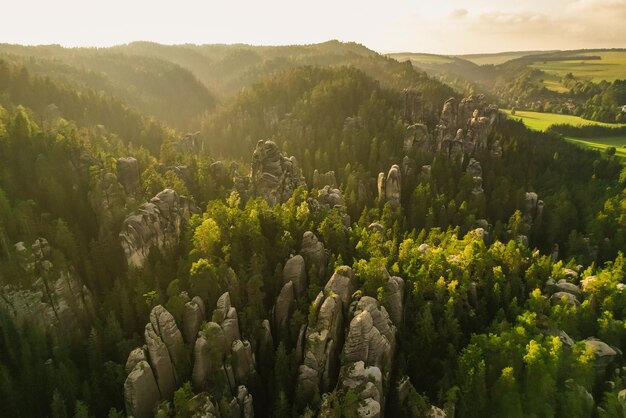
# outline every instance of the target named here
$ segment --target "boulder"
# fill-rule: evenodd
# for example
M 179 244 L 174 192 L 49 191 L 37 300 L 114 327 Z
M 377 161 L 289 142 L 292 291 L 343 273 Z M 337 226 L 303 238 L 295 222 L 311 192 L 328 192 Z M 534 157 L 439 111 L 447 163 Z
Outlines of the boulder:
M 596 375 L 599 377 L 603 377 L 606 371 L 607 366 L 613 362 L 613 360 L 617 358 L 618 353 L 615 349 L 599 339 L 590 338 L 585 341 L 586 348 L 594 354 L 594 367 L 596 371 Z
M 566 292 L 561 291 L 553 294 L 550 299 L 553 305 L 558 304 L 565 304 L 575 306 L 581 305 L 577 298 L 573 294 Z
M 126 373 L 130 374 L 135 367 L 139 362 L 147 360 L 147 355 L 145 349 L 142 347 L 138 347 L 131 351 L 129 355 L 126 363 L 125 368 Z

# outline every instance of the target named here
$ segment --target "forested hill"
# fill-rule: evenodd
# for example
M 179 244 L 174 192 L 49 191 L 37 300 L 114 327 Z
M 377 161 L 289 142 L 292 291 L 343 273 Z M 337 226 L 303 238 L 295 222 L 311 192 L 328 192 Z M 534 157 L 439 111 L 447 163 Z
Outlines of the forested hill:
M 626 412 L 623 350 L 626 345 L 626 266 L 626 172 L 618 160 L 576 147 L 554 135 L 528 131 L 521 123 L 507 119 L 481 95 L 463 97 L 408 65 L 377 55 L 356 44 L 331 43 L 286 47 L 130 45 L 103 51 L 4 46 L 0 68 L 0 416 L 15 417 L 393 417 L 520 417 L 524 416 L 619 417 Z M 216 104 L 208 81 L 227 85 Z M 174 86 L 162 75 L 171 68 Z M 166 114 L 167 106 L 176 104 L 176 113 Z M 213 65 L 219 72 L 198 74 Z

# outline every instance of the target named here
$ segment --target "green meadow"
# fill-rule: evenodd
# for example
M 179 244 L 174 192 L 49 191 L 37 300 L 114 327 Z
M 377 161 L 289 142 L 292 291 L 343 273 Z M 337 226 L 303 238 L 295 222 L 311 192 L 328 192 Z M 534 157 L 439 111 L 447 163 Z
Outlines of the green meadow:
M 557 124 L 568 124 L 574 126 L 592 125 L 611 126 L 623 126 L 618 124 L 612 124 L 587 120 L 577 116 L 525 111 L 516 111 L 515 115 L 511 115 L 511 111 L 504 109 L 503 112 L 509 117 L 513 119 L 522 120 L 528 128 L 539 131 L 546 131 L 550 125 Z M 626 158 L 626 136 L 618 136 L 616 137 L 605 137 L 583 138 L 568 137 L 566 140 L 579 145 L 602 151 L 610 147 L 616 147 L 616 155 L 622 158 Z

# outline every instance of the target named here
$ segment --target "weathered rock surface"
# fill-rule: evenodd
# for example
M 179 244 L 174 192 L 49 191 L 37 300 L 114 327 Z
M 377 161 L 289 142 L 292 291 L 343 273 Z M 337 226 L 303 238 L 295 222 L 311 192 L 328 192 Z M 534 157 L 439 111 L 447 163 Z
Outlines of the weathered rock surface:
M 142 204 L 139 209 L 128 216 L 124 221 L 120 237 L 121 244 L 124 250 L 128 264 L 134 267 L 142 267 L 153 245 L 162 251 L 173 248 L 178 245 L 181 227 L 190 218 L 191 206 L 187 199 L 178 195 L 173 189 L 165 189 L 154 197 L 150 202 Z
M 445 155 L 458 161 L 462 161 L 466 155 L 470 156 L 478 149 L 490 149 L 493 154 L 500 155 L 502 151 L 499 143 L 489 144 L 489 135 L 499 118 L 499 111 L 493 106 L 487 106 L 482 95 L 466 97 L 460 101 L 455 98 L 448 99 L 444 104 L 435 135 L 438 150 Z
M 252 196 L 263 197 L 272 206 L 278 203 L 284 202 L 292 195 L 296 188 L 305 185 L 304 179 L 299 168 L 296 160 L 293 156 L 289 158 L 281 156 L 277 145 L 272 141 L 259 141 L 253 154 L 251 179 L 250 183 Z
M 384 173 L 379 173 L 378 180 L 378 193 L 379 201 L 383 202 L 390 202 L 395 205 L 399 205 L 401 197 L 401 173 L 399 165 L 393 165 L 390 169 L 386 177 Z
M 302 297 L 305 293 L 307 289 L 307 282 L 305 261 L 302 255 L 296 255 L 288 260 L 285 264 L 282 274 L 284 284 L 291 282 L 293 283 L 294 294 L 296 298 Z
M 275 304 L 274 311 L 274 328 L 277 332 L 277 335 L 282 336 L 287 335 L 288 327 L 288 323 L 295 306 L 294 284 L 291 280 L 283 285 Z
M 318 191 L 317 201 L 322 205 L 325 205 L 331 209 L 335 207 L 341 207 L 344 205 L 341 190 L 332 187 L 327 185 L 323 187 Z
M 403 279 L 394 275 L 388 281 L 385 288 L 386 306 L 393 323 L 399 325 L 402 323 L 404 304 L 404 292 L 405 284 Z
M 430 134 L 426 125 L 420 123 L 416 123 L 407 127 L 404 139 L 404 152 L 410 152 L 416 149 L 427 149 L 430 147 L 432 139 Z
M 615 349 L 604 342 L 598 339 L 592 338 L 588 338 L 585 342 L 587 349 L 592 351 L 595 357 L 594 366 L 597 376 L 604 376 L 607 366 L 612 363 L 614 359 L 618 357 L 618 353 Z
M 129 374 L 124 384 L 124 395 L 126 410 L 128 415 L 138 418 L 150 418 L 154 416 L 154 411 L 158 405 L 160 399 L 160 395 L 153 372 L 147 361 L 142 360 L 135 365 Z
M 319 276 L 325 276 L 326 270 L 326 266 L 328 262 L 328 255 L 325 250 L 323 243 L 319 241 L 316 235 L 310 231 L 306 231 L 303 235 L 300 253 L 304 258 L 307 270 L 314 266 L 315 266 Z
M 205 308 L 203 300 L 197 296 L 185 304 L 183 312 L 183 336 L 186 343 L 191 343 L 195 341 L 198 332 L 202 323 L 205 319 Z
M 383 386 L 381 370 L 374 366 L 367 367 L 362 360 L 344 366 L 341 371 L 339 387 L 344 391 L 352 389 L 357 391 L 360 402 L 357 413 L 359 417 L 381 417 L 383 409 Z
M 347 266 L 340 266 L 331 277 L 325 286 L 324 291 L 325 294 L 332 292 L 338 295 L 346 310 L 349 305 L 353 294 L 357 289 L 357 283 L 351 268 Z
M 73 269 L 69 266 L 62 263 L 55 265 L 51 262 L 52 250 L 46 238 L 39 237 L 29 248 L 22 241 L 15 244 L 17 262 L 23 274 L 20 286 L 8 285 L 1 288 L 0 309 L 6 313 L 19 325 L 28 323 L 46 331 L 55 332 L 61 329 L 69 330 L 79 328 L 92 313 L 92 294 L 79 280 L 73 273 Z

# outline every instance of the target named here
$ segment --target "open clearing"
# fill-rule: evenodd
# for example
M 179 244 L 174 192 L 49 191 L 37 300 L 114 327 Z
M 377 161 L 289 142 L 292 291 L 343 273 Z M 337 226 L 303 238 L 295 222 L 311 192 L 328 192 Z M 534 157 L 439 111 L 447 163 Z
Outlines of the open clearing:
M 597 125 L 613 127 L 624 125 L 606 123 L 587 120 L 577 116 L 525 111 L 516 111 L 516 115 L 512 116 L 510 110 L 503 109 L 502 111 L 509 117 L 517 120 L 521 119 L 528 128 L 540 131 L 545 131 L 551 124 L 568 124 L 574 126 L 593 125 Z M 566 140 L 573 143 L 590 148 L 602 151 L 609 147 L 615 147 L 617 157 L 626 158 L 626 136 L 616 136 L 614 137 L 603 137 L 585 138 L 567 137 Z
M 599 82 L 603 80 L 612 81 L 626 78 L 626 51 L 582 51 L 574 55 L 587 56 L 598 56 L 602 58 L 598 60 L 586 60 L 582 59 L 566 60 L 558 60 L 538 61 L 533 63 L 530 67 L 539 69 L 549 74 L 554 75 L 560 78 L 571 72 L 577 78 Z

